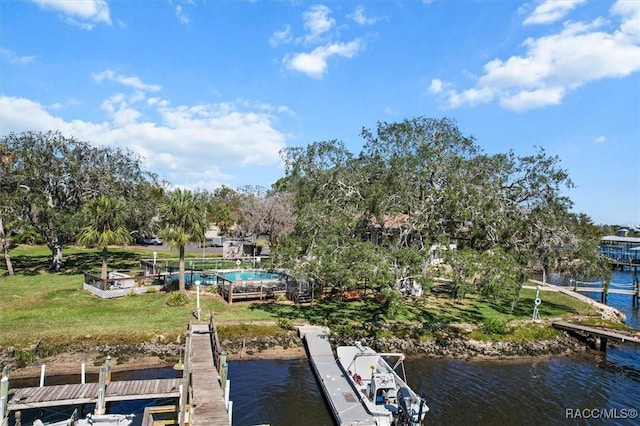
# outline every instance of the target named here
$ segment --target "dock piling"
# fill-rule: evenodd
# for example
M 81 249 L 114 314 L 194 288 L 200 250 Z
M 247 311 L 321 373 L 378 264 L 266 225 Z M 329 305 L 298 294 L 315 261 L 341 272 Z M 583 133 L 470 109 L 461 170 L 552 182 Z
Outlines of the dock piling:
M 4 420 L 7 413 L 8 392 L 9 386 L 9 382 L 8 375 L 5 375 L 3 371 L 2 379 L 0 379 L 0 421 Z
M 223 393 L 224 398 L 225 396 L 225 402 L 228 398 L 228 390 L 226 384 L 228 380 L 227 381 L 228 373 L 228 366 L 225 359 L 225 362 L 221 364 L 220 378 L 220 382 L 222 387 Z
M 41 368 L 40 382 L 39 386 L 42 387 L 44 387 L 45 381 L 45 377 L 46 365 L 42 363 Z
M 111 356 L 107 355 L 105 362 L 105 384 L 108 385 L 111 381 Z
M 106 387 L 106 367 L 101 367 L 99 374 L 99 379 L 98 400 L 94 410 L 96 415 L 100 415 L 105 414 L 105 407 L 106 403 L 105 399 Z

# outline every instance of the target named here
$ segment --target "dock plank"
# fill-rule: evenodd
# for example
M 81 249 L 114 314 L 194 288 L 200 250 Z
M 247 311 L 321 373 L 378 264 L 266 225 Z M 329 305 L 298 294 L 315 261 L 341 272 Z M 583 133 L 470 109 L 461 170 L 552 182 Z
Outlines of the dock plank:
M 214 364 L 213 351 L 209 326 L 205 324 L 193 324 L 192 329 L 193 333 L 192 337 L 191 378 L 193 394 L 193 409 L 191 421 L 192 426 L 226 426 L 230 425 L 229 417 L 222 390 L 219 375 Z
M 58 406 L 96 403 L 99 387 L 98 383 L 87 383 L 85 384 L 67 384 L 13 389 L 7 406 L 9 411 Z M 109 402 L 127 400 L 161 398 L 165 397 L 170 398 L 179 396 L 179 386 L 183 379 L 154 379 L 150 380 L 116 381 L 108 384 L 106 390 L 105 401 Z

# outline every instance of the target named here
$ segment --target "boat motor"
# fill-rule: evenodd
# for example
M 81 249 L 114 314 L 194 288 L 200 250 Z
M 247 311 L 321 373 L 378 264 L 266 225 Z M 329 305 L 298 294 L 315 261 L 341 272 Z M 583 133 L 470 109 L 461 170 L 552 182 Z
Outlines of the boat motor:
M 413 408 L 413 402 L 409 391 L 406 387 L 401 387 L 398 392 L 397 396 L 398 398 L 399 414 L 397 424 L 399 426 L 419 426 L 421 422 L 424 400 L 418 397 L 419 409 L 417 413 Z

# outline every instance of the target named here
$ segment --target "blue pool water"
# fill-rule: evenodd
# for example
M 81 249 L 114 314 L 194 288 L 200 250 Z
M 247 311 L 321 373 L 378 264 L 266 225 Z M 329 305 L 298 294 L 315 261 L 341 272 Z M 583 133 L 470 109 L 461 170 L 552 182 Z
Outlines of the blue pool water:
M 254 281 L 279 280 L 283 278 L 285 274 L 256 270 L 239 270 L 235 271 L 228 271 L 217 274 L 230 281 Z M 199 271 L 191 273 L 188 269 L 185 273 L 185 282 L 190 285 L 195 283 L 198 281 L 202 283 L 202 285 L 209 285 L 216 284 L 217 280 L 215 275 L 209 274 L 202 275 Z M 172 280 L 178 280 L 178 274 L 174 274 L 170 276 Z
M 279 273 L 275 273 L 264 271 L 255 270 L 253 271 L 232 271 L 221 273 L 220 275 L 229 280 L 234 281 L 238 280 L 241 281 L 248 281 L 273 280 L 277 280 L 283 278 L 283 275 Z

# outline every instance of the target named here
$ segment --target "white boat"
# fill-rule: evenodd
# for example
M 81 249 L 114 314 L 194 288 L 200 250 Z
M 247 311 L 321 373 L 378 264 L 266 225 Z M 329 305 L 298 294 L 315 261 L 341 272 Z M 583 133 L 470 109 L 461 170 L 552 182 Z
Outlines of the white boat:
M 65 420 L 56 422 L 45 423 L 38 419 L 33 422 L 33 426 L 88 426 L 92 425 L 97 426 L 130 426 L 133 422 L 135 415 L 133 414 L 104 414 L 100 415 L 88 414 L 85 418 L 79 419 L 76 409 L 71 417 Z
M 378 426 L 417 426 L 421 425 L 429 409 L 423 396 L 419 396 L 407 385 L 403 363 L 404 355 L 400 353 L 378 353 L 369 347 L 364 346 L 359 342 L 355 342 L 355 346 L 340 346 L 336 348 L 338 362 L 345 374 L 351 385 L 357 392 L 361 402 L 376 421 Z M 402 378 L 398 373 L 397 369 L 401 369 Z

